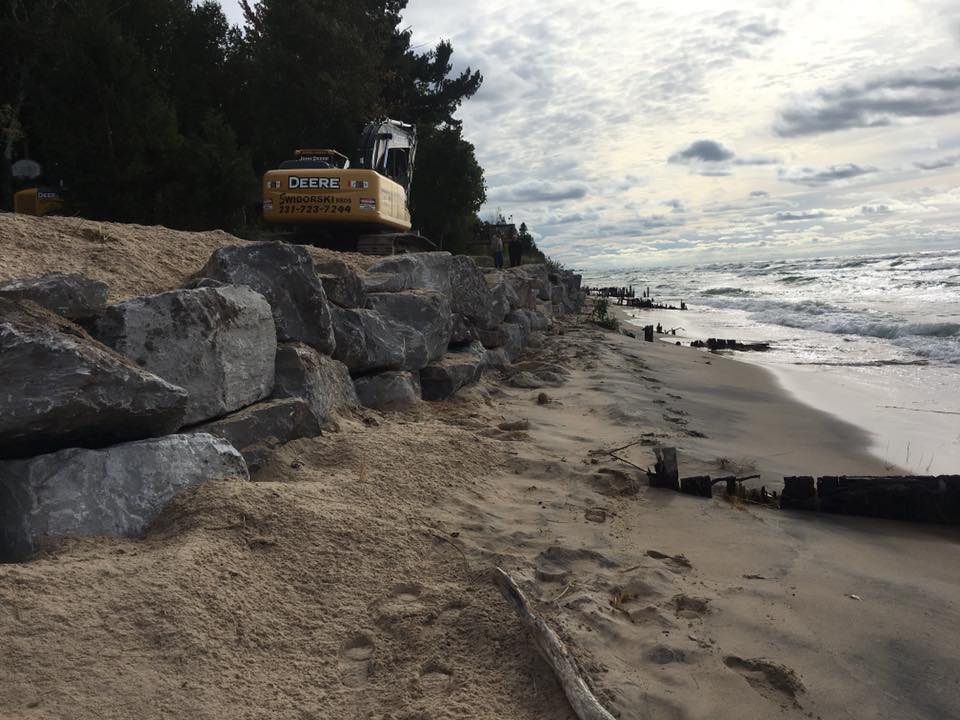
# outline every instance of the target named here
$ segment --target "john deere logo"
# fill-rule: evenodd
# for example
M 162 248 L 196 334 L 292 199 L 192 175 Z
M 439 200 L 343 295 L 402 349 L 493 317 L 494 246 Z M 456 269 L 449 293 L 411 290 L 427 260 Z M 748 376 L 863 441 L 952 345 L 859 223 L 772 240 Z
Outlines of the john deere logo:
M 340 179 L 327 177 L 302 177 L 290 176 L 288 179 L 288 189 L 340 189 Z

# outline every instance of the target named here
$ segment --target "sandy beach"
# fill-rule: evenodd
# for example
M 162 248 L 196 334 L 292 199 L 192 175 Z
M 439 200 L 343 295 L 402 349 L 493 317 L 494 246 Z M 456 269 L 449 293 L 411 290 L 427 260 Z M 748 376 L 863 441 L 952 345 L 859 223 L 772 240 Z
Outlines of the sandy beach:
M 678 447 L 681 474 L 761 474 L 760 483 L 774 489 L 784 473 L 887 473 L 896 470 L 868 453 L 864 432 L 791 398 L 766 371 L 734 360 L 604 332 L 579 317 L 558 321 L 553 333 L 506 372 L 493 371 L 456 398 L 400 413 L 356 412 L 328 426 L 323 437 L 289 443 L 248 483 L 209 483 L 179 498 L 143 540 L 95 539 L 63 543 L 29 564 L 0 566 L 0 718 L 324 718 L 561 718 L 573 716 L 557 683 L 515 615 L 489 580 L 496 565 L 511 573 L 570 647 L 601 701 L 620 718 L 956 718 L 960 670 L 954 647 L 960 620 L 960 573 L 955 562 L 960 536 L 952 529 L 796 513 L 652 490 L 637 467 L 652 466 L 654 444 Z M 517 373 L 547 370 L 564 381 L 556 387 L 526 389 Z

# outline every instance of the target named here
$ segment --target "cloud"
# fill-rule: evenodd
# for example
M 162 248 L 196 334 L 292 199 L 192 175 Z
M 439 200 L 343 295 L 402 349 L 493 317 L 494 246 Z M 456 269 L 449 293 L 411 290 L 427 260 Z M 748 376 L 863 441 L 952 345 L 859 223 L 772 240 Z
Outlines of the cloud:
M 731 160 L 735 157 L 735 153 L 714 140 L 697 140 L 687 147 L 674 153 L 667 159 L 670 164 L 689 164 L 697 162 L 712 163 L 719 163 Z
M 773 157 L 758 155 L 742 157 L 738 157 L 735 152 L 715 140 L 703 139 L 694 142 L 688 146 L 675 152 L 668 157 L 668 163 L 688 166 L 693 173 L 705 176 L 727 176 L 732 175 L 732 166 L 750 166 L 779 164 L 780 160 Z
M 878 168 L 871 166 L 862 166 L 852 163 L 840 165 L 835 165 L 820 170 L 808 167 L 792 168 L 780 171 L 779 175 L 780 179 L 786 182 L 812 187 L 822 186 L 836 181 L 850 179 L 869 174 L 878 172 Z
M 770 195 L 770 193 L 765 191 L 753 191 L 750 193 L 750 197 L 755 198 L 768 198 Z
M 932 170 L 950 167 L 952 167 L 960 163 L 960 154 L 956 155 L 953 155 L 929 162 L 916 161 L 912 164 L 919 169 L 926 170 Z
M 744 166 L 756 165 L 757 166 L 781 164 L 781 160 L 779 158 L 768 156 L 749 156 L 747 157 L 738 157 L 733 161 L 735 165 Z
M 960 66 L 940 68 L 923 68 L 886 75 L 858 85 L 849 84 L 830 89 L 819 89 L 812 98 L 805 98 L 782 110 L 774 127 L 779 136 L 788 137 L 820 134 L 855 128 L 886 127 L 899 119 L 943 116 L 960 112 Z
M 879 204 L 881 205 L 868 206 L 864 206 L 860 209 L 863 215 L 883 215 L 892 214 L 892 210 L 887 204 Z
M 818 210 L 796 211 L 785 211 L 777 212 L 773 217 L 779 222 L 806 221 L 820 219 L 828 216 L 827 211 L 816 209 Z
M 510 186 L 503 186 L 493 189 L 489 194 L 488 202 L 553 202 L 580 199 L 584 198 L 588 192 L 588 187 L 585 183 L 560 181 L 554 182 L 534 180 L 530 180 Z
M 680 199 L 675 198 L 662 202 L 661 205 L 672 208 L 672 213 L 682 213 L 686 211 L 685 203 Z

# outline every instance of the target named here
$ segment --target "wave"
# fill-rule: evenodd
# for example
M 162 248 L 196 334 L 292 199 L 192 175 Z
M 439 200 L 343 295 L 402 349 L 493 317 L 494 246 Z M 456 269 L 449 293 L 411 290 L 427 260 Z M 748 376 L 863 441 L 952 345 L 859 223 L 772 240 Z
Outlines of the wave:
M 730 287 L 718 287 L 705 290 L 701 294 L 704 296 L 748 296 L 752 294 L 751 292 L 740 288 Z
M 777 280 L 778 282 L 790 284 L 807 284 L 815 282 L 820 278 L 801 275 L 788 275 Z

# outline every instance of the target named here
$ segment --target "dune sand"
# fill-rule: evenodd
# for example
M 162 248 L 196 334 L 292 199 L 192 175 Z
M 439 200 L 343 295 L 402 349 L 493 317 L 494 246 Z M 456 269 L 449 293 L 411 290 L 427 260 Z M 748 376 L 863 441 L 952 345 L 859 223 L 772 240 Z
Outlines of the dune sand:
M 557 331 L 507 373 L 488 371 L 482 382 L 451 400 L 400 413 L 356 412 L 327 427 L 323 436 L 278 448 L 252 483 L 210 483 L 179 497 L 142 540 L 98 538 L 59 543 L 28 564 L 0 566 L 0 718 L 497 718 L 570 718 L 572 713 L 553 676 L 490 581 L 489 569 L 497 564 L 515 576 L 541 613 L 570 645 L 599 698 L 620 718 L 958 718 L 960 663 L 955 648 L 960 620 L 960 536 L 955 530 L 797 513 L 648 489 L 643 476 L 607 450 L 640 441 L 619 455 L 640 468 L 652 465 L 657 442 L 679 447 L 682 474 L 756 472 L 770 489 L 784 473 L 889 471 L 866 451 L 858 429 L 794 401 L 761 369 L 700 352 L 608 334 L 575 318 L 558 322 Z M 546 389 L 521 389 L 521 371 L 563 381 Z

